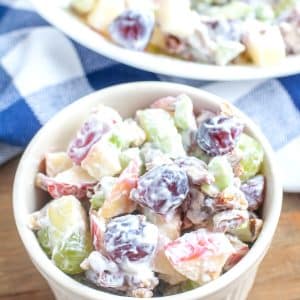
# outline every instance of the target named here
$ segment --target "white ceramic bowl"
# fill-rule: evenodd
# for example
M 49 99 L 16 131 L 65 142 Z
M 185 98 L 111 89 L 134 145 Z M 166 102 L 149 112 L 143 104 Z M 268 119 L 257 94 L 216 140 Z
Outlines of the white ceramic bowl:
M 155 82 L 142 82 L 120 85 L 107 88 L 89 95 L 81 99 L 64 109 L 55 116 L 37 133 L 24 153 L 19 165 L 15 179 L 13 193 L 13 203 L 15 219 L 19 233 L 26 249 L 33 263 L 48 282 L 58 300 L 128 300 L 128 297 L 122 297 L 95 290 L 79 283 L 63 273 L 49 260 L 40 247 L 34 234 L 27 226 L 28 214 L 42 207 L 45 202 L 45 194 L 34 187 L 34 179 L 41 160 L 45 152 L 49 151 L 66 149 L 67 144 L 91 109 L 99 102 L 117 109 L 123 117 L 132 116 L 137 109 L 146 107 L 154 100 L 163 96 L 185 93 L 193 99 L 195 108 L 204 108 L 212 110 L 217 110 L 222 100 L 211 94 L 188 86 L 171 83 Z M 183 294 L 160 298 L 162 300 L 177 300 L 181 299 L 190 300 L 202 299 L 209 300 L 245 300 L 253 283 L 257 269 L 268 249 L 275 231 L 280 214 L 282 198 L 282 188 L 278 176 L 278 172 L 274 164 L 274 154 L 269 144 L 256 125 L 241 113 L 236 111 L 244 120 L 247 128 L 247 132 L 254 136 L 263 145 L 265 152 L 264 171 L 267 181 L 266 195 L 263 210 L 264 225 L 261 234 L 247 255 L 233 268 L 216 280 L 201 287 Z
M 115 45 L 104 38 L 98 33 L 94 31 L 67 10 L 62 8 L 62 4 L 65 0 L 31 0 L 38 12 L 49 22 L 76 41 L 102 55 L 132 66 L 141 69 L 167 75 L 193 79 L 214 80 L 234 80 L 257 79 L 283 76 L 300 72 L 300 55 L 287 57 L 282 63 L 272 67 L 259 67 L 252 65 L 239 65 L 219 66 L 190 62 L 177 59 L 162 55 L 153 54 L 128 50 Z

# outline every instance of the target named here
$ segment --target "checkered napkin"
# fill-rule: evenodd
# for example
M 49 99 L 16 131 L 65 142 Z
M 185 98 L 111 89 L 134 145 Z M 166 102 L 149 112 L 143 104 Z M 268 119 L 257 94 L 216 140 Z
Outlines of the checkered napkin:
M 237 82 L 209 82 L 185 80 L 141 71 L 101 56 L 72 41 L 59 31 L 51 26 L 36 13 L 27 1 L 13 0 L 0 0 L 0 164 L 21 152 L 39 128 L 60 109 L 84 95 L 107 86 L 124 82 L 152 80 L 165 80 L 186 83 L 214 93 L 231 101 L 258 123 L 276 151 L 278 160 L 283 174 L 285 191 L 300 191 L 300 75 L 292 76 L 278 79 Z

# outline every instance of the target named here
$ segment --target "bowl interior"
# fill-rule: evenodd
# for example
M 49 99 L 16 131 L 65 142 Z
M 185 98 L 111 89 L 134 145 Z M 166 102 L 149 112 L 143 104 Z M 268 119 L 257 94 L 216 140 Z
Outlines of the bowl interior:
M 136 110 L 146 107 L 156 99 L 163 96 L 172 95 L 177 95 L 181 93 L 186 93 L 192 98 L 196 109 L 207 109 L 215 111 L 219 110 L 220 100 L 219 98 L 200 90 L 182 85 L 156 82 L 149 82 L 145 83 L 127 84 L 105 89 L 87 96 L 69 106 L 60 112 L 43 127 L 34 138 L 26 150 L 21 160 L 16 176 L 14 187 L 14 209 L 15 217 L 19 232 L 27 250 L 35 263 L 45 269 L 51 269 L 51 275 L 56 274 L 58 278 L 62 276 L 63 280 L 66 280 L 66 276 L 52 265 L 42 251 L 33 233 L 26 226 L 28 214 L 42 207 L 48 198 L 45 193 L 35 188 L 34 181 L 36 173 L 44 156 L 45 152 L 61 150 L 65 151 L 69 142 L 74 135 L 79 127 L 90 111 L 100 103 L 113 107 L 124 117 L 133 116 Z M 277 180 L 277 175 L 272 161 L 273 157 L 272 151 L 268 143 L 253 123 L 247 118 L 243 116 L 247 127 L 247 131 L 261 142 L 265 149 L 264 173 L 267 179 L 267 185 L 265 201 L 263 209 L 263 216 L 265 223 L 261 235 L 246 258 L 253 252 L 255 247 L 258 248 L 271 241 L 279 216 L 281 204 L 281 187 Z M 230 271 L 215 281 L 217 281 L 228 275 Z M 200 288 L 205 290 L 206 286 L 214 284 L 214 282 Z M 252 259 L 257 256 L 254 252 Z M 237 114 L 242 115 L 238 111 Z

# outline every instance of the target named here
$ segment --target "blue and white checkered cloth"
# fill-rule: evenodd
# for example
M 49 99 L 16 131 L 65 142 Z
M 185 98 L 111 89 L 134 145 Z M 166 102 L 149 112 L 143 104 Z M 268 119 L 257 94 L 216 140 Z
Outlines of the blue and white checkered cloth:
M 231 101 L 258 123 L 276 151 L 283 174 L 285 191 L 300 191 L 300 74 L 278 79 L 225 83 L 194 81 L 173 78 L 138 70 L 103 57 L 72 41 L 59 31 L 52 27 L 35 12 L 27 1 L 22 0 L 0 0 L 0 164 L 21 152 L 39 128 L 60 109 L 84 95 L 107 86 L 123 82 L 153 80 L 166 80 L 187 83 L 210 91 Z

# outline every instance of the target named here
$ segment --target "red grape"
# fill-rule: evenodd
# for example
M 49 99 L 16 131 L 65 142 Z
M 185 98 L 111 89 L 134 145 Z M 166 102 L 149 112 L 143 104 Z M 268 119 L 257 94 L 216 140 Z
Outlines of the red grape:
M 251 211 L 257 210 L 261 205 L 263 201 L 264 197 L 264 184 L 265 184 L 264 180 L 264 176 L 260 175 L 258 175 L 248 180 L 241 185 L 241 190 L 244 192 L 246 199 L 248 203 L 248 209 Z
M 151 209 L 155 212 L 164 215 L 173 211 L 182 204 L 188 193 L 189 189 L 188 177 L 184 171 L 174 164 L 168 164 L 155 167 L 149 170 L 149 171 L 139 178 L 137 188 L 132 190 L 130 195 L 131 199 L 141 205 Z
M 137 50 L 144 50 L 148 43 L 151 37 L 154 26 L 154 17 L 152 14 L 145 12 L 129 10 L 124 12 L 113 21 L 109 29 L 112 40 L 116 43 L 125 48 Z
M 105 250 L 111 259 L 120 265 L 127 262 L 147 261 L 151 260 L 157 245 L 158 235 L 158 231 L 155 225 L 147 222 L 145 217 L 141 215 L 128 215 L 130 214 L 119 217 L 113 218 L 107 225 L 104 237 L 104 246 Z
M 232 151 L 240 134 L 242 133 L 244 126 L 240 121 L 233 117 L 219 116 L 209 118 L 202 123 L 199 128 L 197 134 L 197 142 L 199 147 L 209 155 L 212 156 L 223 155 Z

